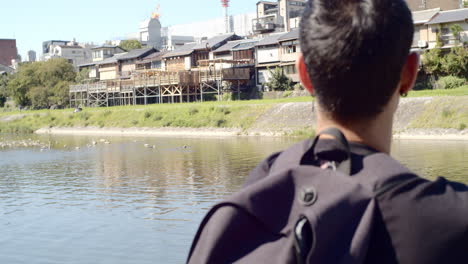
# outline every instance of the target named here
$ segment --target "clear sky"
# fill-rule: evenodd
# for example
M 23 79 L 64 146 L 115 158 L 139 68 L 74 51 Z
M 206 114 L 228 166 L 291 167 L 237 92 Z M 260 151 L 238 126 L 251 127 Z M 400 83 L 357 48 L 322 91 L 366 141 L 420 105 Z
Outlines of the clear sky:
M 161 22 L 163 26 L 179 24 L 210 19 L 222 16 L 223 12 L 220 0 L 100 0 L 8 0 L 4 0 L 0 8 L 0 38 L 16 38 L 18 51 L 24 60 L 28 50 L 36 50 L 38 57 L 41 52 L 42 42 L 48 40 L 71 40 L 75 37 L 78 42 L 89 42 L 102 43 L 106 40 L 122 37 L 129 33 L 137 32 L 139 23 L 150 16 L 160 3 Z M 230 7 L 230 14 L 238 14 L 255 12 L 257 0 L 231 0 Z

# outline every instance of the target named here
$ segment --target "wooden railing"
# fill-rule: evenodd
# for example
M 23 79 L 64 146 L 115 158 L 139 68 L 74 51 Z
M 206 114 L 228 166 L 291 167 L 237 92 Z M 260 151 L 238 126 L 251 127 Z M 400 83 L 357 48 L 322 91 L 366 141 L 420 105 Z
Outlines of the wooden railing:
M 131 79 L 102 81 L 94 83 L 73 85 L 70 86 L 70 92 L 90 92 L 94 93 L 99 92 L 112 92 L 131 91 L 136 88 L 147 87 L 152 87 L 172 85 L 198 85 L 203 82 L 209 82 L 225 80 L 250 80 L 250 68 L 239 68 L 217 69 L 213 67 L 200 67 L 195 70 L 191 71 L 172 72 L 149 70 L 137 71 L 133 73 Z

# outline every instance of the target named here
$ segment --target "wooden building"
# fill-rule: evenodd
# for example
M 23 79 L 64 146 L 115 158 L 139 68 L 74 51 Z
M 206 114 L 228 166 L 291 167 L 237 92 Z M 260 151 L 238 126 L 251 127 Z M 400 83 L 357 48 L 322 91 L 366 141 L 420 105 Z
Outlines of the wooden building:
M 129 78 L 132 73 L 136 71 L 136 66 L 138 61 L 139 61 L 143 58 L 154 53 L 158 52 L 157 50 L 151 47 L 149 48 L 138 49 L 132 50 L 122 55 L 117 58 L 119 70 L 119 77 L 122 78 Z
M 244 39 L 242 40 L 230 41 L 216 50 L 212 52 L 212 57 L 216 60 L 222 60 L 226 62 L 220 65 L 224 68 L 229 68 L 240 65 L 255 67 L 255 44 L 260 40 L 256 39 Z
M 256 63 L 256 67 L 257 85 L 262 85 L 267 82 L 268 82 L 271 76 L 270 70 L 276 67 L 280 67 L 280 53 L 279 38 L 285 34 L 283 33 L 276 33 L 268 36 L 261 40 L 255 45 Z
M 165 64 L 164 66 L 163 56 L 168 52 L 164 51 L 161 51 L 163 52 L 156 52 L 151 54 L 144 57 L 140 60 L 136 62 L 136 69 L 139 70 L 150 70 L 148 69 L 155 70 L 165 70 Z
M 283 70 L 286 75 L 295 82 L 299 82 L 300 80 L 295 66 L 297 58 L 298 58 L 300 53 L 299 36 L 299 29 L 295 29 L 281 36 L 278 40 L 280 47 L 280 66 Z
M 468 43 L 468 7 L 463 9 L 459 9 L 447 11 L 441 11 L 436 14 L 430 21 L 425 24 L 428 26 L 428 44 L 429 48 L 435 47 L 437 42 L 438 33 L 440 33 L 440 37 L 442 48 L 449 48 L 467 43 Z M 451 29 L 452 26 L 459 24 L 462 30 L 458 36 L 454 36 L 454 35 Z
M 214 37 L 199 43 L 190 43 L 186 44 L 179 48 L 173 51 L 169 52 L 163 56 L 166 67 L 166 70 L 171 71 L 191 70 L 197 68 L 200 61 L 210 60 L 214 59 L 212 52 L 224 45 L 229 41 L 240 39 L 241 38 L 234 34 L 227 34 Z

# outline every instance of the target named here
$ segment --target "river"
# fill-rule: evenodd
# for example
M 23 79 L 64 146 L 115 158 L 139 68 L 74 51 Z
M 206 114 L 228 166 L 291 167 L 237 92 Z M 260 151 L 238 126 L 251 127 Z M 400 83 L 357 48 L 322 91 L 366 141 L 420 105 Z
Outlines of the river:
M 207 209 L 215 202 L 239 189 L 249 171 L 260 161 L 271 153 L 283 149 L 297 140 L 290 138 L 160 138 L 132 138 L 66 137 L 30 136 L 51 146 L 42 150 L 37 147 L 8 148 L 0 149 L 0 263 L 111 263 L 115 264 L 132 263 L 183 263 L 195 232 Z M 468 141 L 394 141 L 392 154 L 414 171 L 431 179 L 441 176 L 468 183 Z M 25 140 L 23 137 L 7 136 L 5 140 Z

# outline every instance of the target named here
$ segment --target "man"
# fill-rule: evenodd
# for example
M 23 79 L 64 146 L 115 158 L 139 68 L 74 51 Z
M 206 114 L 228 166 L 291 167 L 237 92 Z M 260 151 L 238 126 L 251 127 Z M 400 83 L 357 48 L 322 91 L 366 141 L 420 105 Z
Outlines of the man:
M 301 55 L 296 63 L 302 84 L 316 99 L 317 124 L 316 131 L 321 132 L 331 127 L 338 128 L 350 143 L 352 165 L 350 176 L 363 182 L 370 181 L 374 175 L 379 173 L 379 162 L 404 167 L 386 155 L 379 161 L 367 153 L 390 153 L 393 120 L 400 98 L 408 93 L 414 85 L 418 68 L 418 55 L 410 52 L 413 35 L 413 24 L 411 13 L 404 0 L 311 0 L 302 18 L 300 28 Z M 439 178 L 433 183 L 408 172 L 408 180 L 400 187 L 389 188 L 376 200 L 376 206 L 364 263 L 468 263 L 468 186 Z M 252 239 L 237 242 L 244 237 L 229 228 L 238 221 L 227 221 L 220 211 L 211 211 L 211 217 L 204 221 L 203 230 L 198 234 L 191 252 L 191 261 L 214 260 L 219 263 L 241 260 L 252 252 L 280 240 L 272 237 L 264 242 L 246 246 Z M 274 154 L 255 169 L 247 180 L 245 187 L 249 188 L 273 174 L 272 169 L 283 154 Z M 317 157 L 322 153 L 323 161 L 334 160 L 342 151 L 330 139 L 322 138 L 317 145 Z M 234 251 L 235 258 L 229 258 L 215 252 L 223 249 L 222 241 L 227 241 L 240 250 Z M 238 217 L 244 225 L 248 224 L 247 218 L 240 218 L 235 211 L 224 209 L 224 213 Z M 206 254 L 203 250 L 210 247 L 215 253 Z M 282 246 L 268 252 L 277 252 L 280 256 Z M 255 207 L 255 199 L 251 197 L 249 205 Z M 222 222 L 230 223 L 226 226 L 215 227 Z M 253 227 L 248 232 L 257 232 Z M 228 234 L 212 235 L 224 232 Z M 341 225 L 346 225 L 346 218 Z M 274 214 L 268 210 L 267 215 Z M 284 217 L 278 213 L 277 218 Z M 289 262 L 294 258 L 287 258 Z
M 417 75 L 418 55 L 414 53 L 409 53 L 413 37 L 413 23 L 410 12 L 403 0 L 312 0 L 301 21 L 300 36 L 302 54 L 298 60 L 297 67 L 303 86 L 317 98 L 317 132 L 329 127 L 338 127 L 349 141 L 363 144 L 381 152 L 390 153 L 393 119 L 400 97 L 405 95 L 412 89 Z M 379 222 L 371 241 L 367 263 L 468 263 L 468 190 L 466 186 L 439 178 L 434 182 L 418 179 L 400 193 L 396 193 L 379 205 L 381 212 Z

